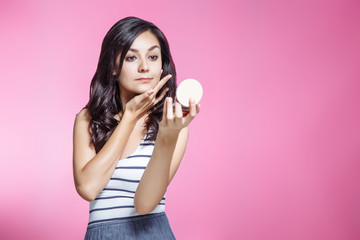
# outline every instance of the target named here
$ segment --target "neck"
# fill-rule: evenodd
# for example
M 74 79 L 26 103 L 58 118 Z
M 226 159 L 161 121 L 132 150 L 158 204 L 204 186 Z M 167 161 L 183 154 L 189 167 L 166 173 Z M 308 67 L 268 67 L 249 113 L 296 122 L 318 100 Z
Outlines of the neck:
M 138 94 L 132 93 L 130 93 L 126 91 L 122 91 L 120 86 L 119 85 L 120 91 L 120 99 L 122 106 L 122 110 L 119 114 L 120 119 L 121 119 L 124 113 L 126 104 L 136 96 Z M 145 113 L 142 117 L 139 118 L 136 124 L 137 125 L 142 125 L 142 127 L 145 123 L 146 118 L 148 117 L 149 113 Z
M 126 104 L 133 98 L 137 95 L 136 94 L 127 92 L 127 91 L 122 90 L 121 86 L 120 85 L 119 83 L 120 95 L 120 99 L 122 107 L 122 111 L 121 114 L 123 114 L 125 109 Z
M 126 105 L 130 100 L 136 96 L 135 94 L 130 94 L 132 95 L 128 94 L 121 94 L 120 96 L 120 100 L 123 107 L 123 109 L 124 109 Z

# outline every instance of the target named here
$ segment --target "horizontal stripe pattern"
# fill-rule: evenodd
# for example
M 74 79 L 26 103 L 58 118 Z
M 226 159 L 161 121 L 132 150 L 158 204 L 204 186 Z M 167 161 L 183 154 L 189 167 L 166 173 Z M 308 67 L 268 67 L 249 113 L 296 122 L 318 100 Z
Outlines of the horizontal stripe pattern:
M 135 180 L 120 178 L 112 178 L 109 180 L 115 180 L 129 182 L 138 183 L 141 181 L 139 180 Z
M 127 159 L 132 158 L 151 158 L 151 155 L 130 155 L 132 156 L 128 156 Z
M 156 144 L 153 142 L 144 142 L 140 143 L 140 146 L 153 146 Z
M 147 167 L 143 167 L 137 166 L 138 167 L 131 166 L 125 167 L 127 166 L 122 166 L 124 167 L 116 167 L 116 169 L 144 169 Z
M 111 220 L 139 215 L 134 208 L 134 198 L 135 192 L 142 176 L 151 157 L 154 147 L 154 142 L 146 142 L 143 140 L 133 154 L 124 159 L 119 160 L 114 172 L 111 178 L 105 187 L 95 199 L 95 200 L 89 203 L 89 225 L 100 222 L 111 221 Z M 165 195 L 160 202 L 151 213 L 159 213 L 165 211 Z

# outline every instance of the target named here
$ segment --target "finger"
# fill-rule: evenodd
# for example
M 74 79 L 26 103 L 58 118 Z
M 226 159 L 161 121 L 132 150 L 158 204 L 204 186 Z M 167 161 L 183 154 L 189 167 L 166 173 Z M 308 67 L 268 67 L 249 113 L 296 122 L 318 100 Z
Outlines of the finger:
M 157 84 L 154 89 L 154 94 L 156 95 L 160 89 L 164 86 L 169 79 L 171 79 L 172 76 L 173 75 L 169 74 L 168 75 L 161 79 Z
M 144 95 L 147 97 L 145 98 L 143 98 L 142 101 L 146 101 L 146 103 L 150 103 L 150 105 L 151 105 L 152 102 L 155 102 L 155 100 L 153 96 L 154 91 L 153 89 L 149 89 L 149 90 L 145 92 L 148 94 Z M 149 106 L 150 107 L 154 106 L 152 105 L 153 106 Z
M 158 98 L 156 98 L 155 102 L 154 106 L 155 105 L 163 99 L 165 95 L 169 90 L 169 88 L 165 88 L 167 89 L 164 89 Z
M 189 101 L 189 114 L 193 117 L 195 117 L 197 113 L 196 108 L 195 100 L 192 98 L 190 98 Z
M 162 120 L 165 124 L 166 123 L 167 109 L 167 103 L 166 99 L 165 99 L 163 107 L 163 115 Z
M 197 104 L 196 107 L 197 115 L 200 111 L 200 104 Z
M 154 91 L 153 89 L 150 89 L 146 91 L 145 92 L 134 97 L 135 101 L 138 103 L 139 103 L 145 100 L 146 99 L 150 99 Z
M 177 119 L 181 119 L 183 116 L 182 108 L 180 103 L 179 102 L 175 102 L 175 115 Z
M 166 97 L 167 107 L 167 120 L 172 120 L 174 119 L 173 108 L 172 99 L 173 98 L 169 97 L 167 99 Z
M 188 125 L 195 117 L 197 113 L 197 104 L 195 104 L 195 101 L 191 98 L 190 97 L 189 104 L 189 112 L 186 117 L 185 120 L 185 124 Z

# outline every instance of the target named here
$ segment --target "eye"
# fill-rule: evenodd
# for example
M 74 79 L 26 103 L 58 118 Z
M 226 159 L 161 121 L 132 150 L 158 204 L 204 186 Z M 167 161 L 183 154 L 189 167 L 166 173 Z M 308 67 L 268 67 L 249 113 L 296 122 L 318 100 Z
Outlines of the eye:
M 136 57 L 134 56 L 127 56 L 125 59 L 125 61 L 132 62 L 136 60 Z
M 149 58 L 150 60 L 155 61 L 159 58 L 158 57 L 157 55 L 151 55 Z

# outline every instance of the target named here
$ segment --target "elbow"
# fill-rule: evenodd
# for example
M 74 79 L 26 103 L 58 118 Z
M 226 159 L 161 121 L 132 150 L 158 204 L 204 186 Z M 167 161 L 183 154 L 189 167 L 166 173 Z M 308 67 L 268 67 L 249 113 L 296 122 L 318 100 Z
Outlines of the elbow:
M 139 213 L 141 215 L 149 214 L 153 209 L 151 209 L 144 207 L 135 207 L 137 213 Z
M 76 188 L 77 193 L 85 200 L 89 202 L 94 201 L 97 195 L 98 194 L 93 191 L 91 191 L 91 189 L 87 186 L 77 185 Z
M 155 207 L 156 206 L 154 206 L 148 202 L 146 201 L 141 202 L 141 204 L 135 197 L 134 204 L 134 205 L 136 212 L 140 214 L 141 215 L 150 214 L 148 213 L 152 212 Z

